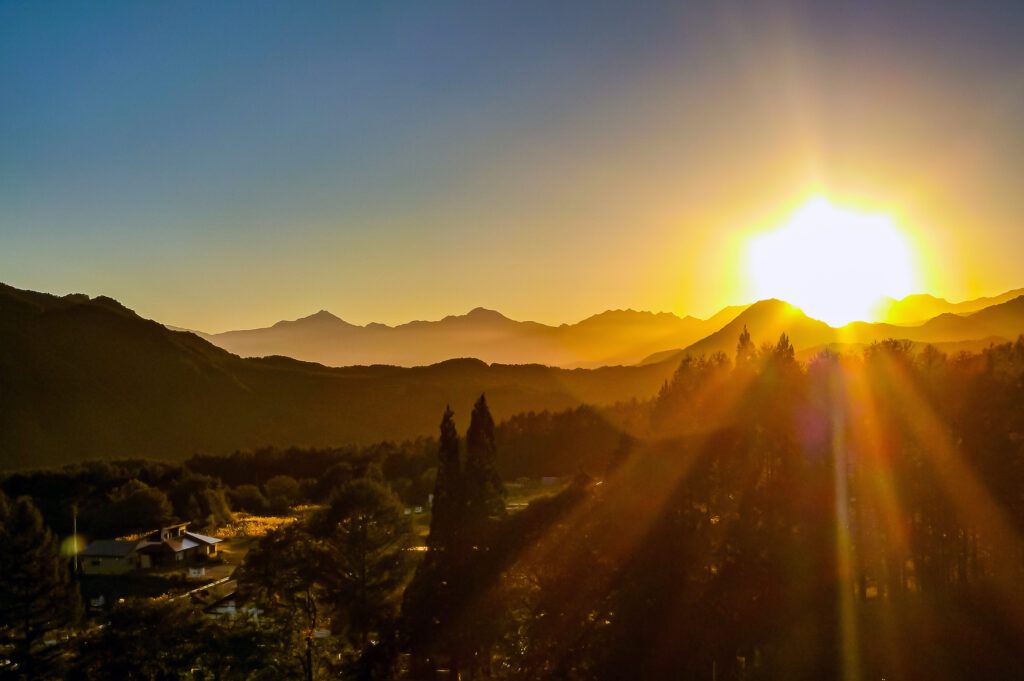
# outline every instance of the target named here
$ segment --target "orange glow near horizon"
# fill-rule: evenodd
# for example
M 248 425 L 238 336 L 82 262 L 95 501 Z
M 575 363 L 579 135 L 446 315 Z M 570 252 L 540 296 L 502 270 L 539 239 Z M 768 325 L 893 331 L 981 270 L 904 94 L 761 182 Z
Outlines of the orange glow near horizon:
M 890 297 L 898 299 L 916 291 L 920 278 L 909 242 L 891 216 L 881 213 L 870 213 L 835 205 L 824 197 L 816 196 L 809 199 L 776 229 L 754 237 L 747 242 L 747 271 L 758 299 L 778 298 L 797 306 L 810 316 L 838 327 L 855 320 L 873 321 L 881 299 Z

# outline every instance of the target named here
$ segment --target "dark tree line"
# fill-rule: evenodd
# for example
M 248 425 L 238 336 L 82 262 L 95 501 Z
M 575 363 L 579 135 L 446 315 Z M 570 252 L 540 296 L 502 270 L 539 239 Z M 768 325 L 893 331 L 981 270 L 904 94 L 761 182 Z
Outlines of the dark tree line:
M 600 409 L 587 405 L 562 412 L 530 412 L 513 416 L 498 425 L 495 431 L 497 453 L 495 466 L 504 480 L 511 481 L 521 477 L 533 478 L 546 476 L 571 477 L 582 471 L 599 477 L 612 465 L 621 446 L 622 431 L 614 414 L 617 409 L 628 408 L 628 404 L 618 408 Z
M 501 602 L 511 619 L 495 652 L 507 678 L 931 679 L 1018 678 L 1024 657 L 1024 547 L 1022 543 L 1024 483 L 1024 339 L 974 355 L 946 357 L 930 348 L 914 356 L 908 345 L 894 340 L 872 346 L 861 357 L 823 353 L 805 366 L 797 363 L 787 337 L 757 350 L 743 334 L 735 357 L 687 358 L 651 407 L 651 429 L 644 443 L 504 571 Z
M 141 460 L 127 460 L 114 462 L 97 461 L 67 466 L 60 469 L 8 474 L 2 481 L 2 489 L 10 496 L 30 496 L 43 515 L 46 524 L 62 537 L 72 532 L 73 512 L 77 512 L 79 532 L 91 538 L 114 537 L 152 529 L 172 520 L 187 521 L 199 527 L 215 527 L 231 520 L 231 512 L 224 485 L 217 479 L 196 473 L 181 465 Z
M 90 538 L 115 537 L 148 530 L 170 521 L 188 521 L 198 528 L 211 528 L 228 523 L 234 510 L 258 515 L 285 514 L 296 504 L 323 504 L 340 484 L 367 476 L 386 483 L 407 506 L 429 507 L 429 498 L 436 486 L 438 441 L 432 437 L 399 443 L 385 442 L 370 446 L 332 449 L 268 448 L 222 455 L 195 455 L 182 464 L 145 460 L 91 461 L 52 469 L 9 473 L 0 480 L 0 488 L 12 498 L 29 495 L 42 513 L 46 524 L 61 537 L 71 534 L 73 509 L 77 509 L 79 532 Z M 546 412 L 521 414 L 494 426 L 495 467 L 506 481 L 521 477 L 570 476 L 582 471 L 597 475 L 603 473 L 621 447 L 619 428 L 598 409 L 585 406 L 559 413 Z
M 459 490 L 458 443 L 448 414 L 443 422 L 437 497 L 462 510 L 462 523 L 442 520 L 459 515 L 436 505 L 429 552 L 406 596 L 406 643 L 413 659 L 413 678 L 424 678 L 445 667 L 463 678 L 578 679 L 664 678 L 773 679 L 915 679 L 1018 678 L 1024 657 L 1024 462 L 1024 340 L 953 358 L 928 348 L 915 355 L 908 344 L 893 340 L 871 346 L 860 357 L 824 352 L 805 365 L 796 361 L 788 337 L 757 349 L 746 332 L 739 339 L 735 360 L 723 355 L 686 359 L 649 409 L 642 443 L 625 436 L 602 481 L 581 480 L 556 498 L 489 525 L 489 532 L 474 531 L 474 518 L 449 490 Z M 532 518 L 532 534 L 515 521 Z

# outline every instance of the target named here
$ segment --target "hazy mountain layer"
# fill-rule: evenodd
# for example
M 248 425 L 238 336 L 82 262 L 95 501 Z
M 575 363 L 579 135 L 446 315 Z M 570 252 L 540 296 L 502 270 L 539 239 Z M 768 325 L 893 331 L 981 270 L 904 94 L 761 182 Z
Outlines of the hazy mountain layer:
M 773 341 L 785 329 L 798 350 L 835 343 L 857 346 L 893 336 L 926 343 L 977 342 L 987 338 L 1012 339 L 1022 331 L 1015 316 L 992 324 L 976 318 L 968 324 L 961 319 L 993 306 L 1006 303 L 1024 294 L 1022 288 L 1001 295 L 954 303 L 925 294 L 908 296 L 900 301 L 888 300 L 885 323 L 854 322 L 838 331 L 791 308 L 767 306 L 730 306 L 706 320 L 669 314 L 622 310 L 606 311 L 575 324 L 556 326 L 512 320 L 494 311 L 478 308 L 465 315 L 447 317 L 438 321 L 416 321 L 392 327 L 381 324 L 352 325 L 325 311 L 295 321 L 282 321 L 268 328 L 200 335 L 220 347 L 244 357 L 281 355 L 331 366 L 386 364 L 401 366 L 427 365 L 455 357 L 474 357 L 490 363 L 537 363 L 568 368 L 658 363 L 691 346 L 695 352 L 729 347 L 745 323 L 756 332 L 755 339 Z M 748 316 L 735 323 L 741 312 Z
M 884 322 L 901 325 L 911 325 L 920 324 L 941 314 L 950 313 L 964 315 L 979 311 L 987 307 L 1009 301 L 1024 294 L 1024 288 L 1009 291 L 998 296 L 980 298 L 954 303 L 926 294 L 910 295 L 898 301 L 887 297 L 881 306 Z
M 889 338 L 905 339 L 922 344 L 934 344 L 945 351 L 974 350 L 991 344 L 1014 340 L 1024 332 L 1024 294 L 1008 301 L 993 305 L 967 315 L 945 313 L 917 326 L 903 326 L 885 323 L 854 322 L 838 329 L 809 317 L 796 307 L 775 299 L 760 301 L 750 306 L 718 331 L 682 349 L 657 353 L 645 359 L 644 363 L 673 361 L 684 354 L 696 355 L 723 352 L 732 357 L 735 352 L 737 339 L 745 326 L 756 344 L 775 343 L 781 333 L 786 333 L 795 349 L 806 356 L 809 351 L 829 346 L 851 349 Z
M 286 358 L 242 359 L 190 333 L 174 331 L 142 318 L 109 298 L 78 295 L 60 297 L 0 286 L 0 468 L 51 465 L 89 458 L 139 456 L 182 459 L 196 452 L 224 452 L 266 445 L 329 446 L 434 435 L 446 404 L 451 403 L 460 427 L 467 425 L 472 401 L 485 390 L 496 419 L 531 410 L 563 409 L 585 403 L 600 404 L 653 396 L 675 368 L 671 365 L 567 370 L 538 366 L 489 365 L 470 358 L 410 369 L 385 366 L 331 368 Z M 474 320 L 461 320 L 469 334 Z
M 604 312 L 572 325 L 550 326 L 534 322 L 514 321 L 494 311 L 478 308 L 465 315 L 447 317 L 438 321 L 416 321 L 392 327 L 381 324 L 352 325 L 325 311 L 294 321 L 283 321 L 267 328 L 201 335 L 220 347 L 244 357 L 282 355 L 332 366 L 387 364 L 402 366 L 428 365 L 454 357 L 475 357 L 489 363 L 525 364 L 534 363 L 564 367 L 590 367 L 636 363 L 650 354 L 667 348 L 684 347 L 715 331 L 745 308 L 739 305 L 725 309 L 708 320 L 658 313 L 618 310 Z

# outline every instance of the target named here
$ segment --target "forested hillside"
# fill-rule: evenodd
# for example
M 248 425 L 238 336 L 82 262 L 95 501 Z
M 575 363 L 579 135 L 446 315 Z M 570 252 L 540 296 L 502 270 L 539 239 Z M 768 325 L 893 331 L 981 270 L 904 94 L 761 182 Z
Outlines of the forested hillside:
M 59 297 L 1 286 L 0 297 L 0 464 L 8 468 L 65 463 L 91 458 L 149 457 L 183 459 L 197 452 L 227 453 L 237 449 L 270 446 L 329 447 L 413 438 L 434 432 L 438 414 L 449 402 L 458 412 L 467 412 L 475 396 L 487 391 L 498 419 L 526 411 L 561 410 L 586 403 L 601 404 L 653 396 L 675 367 L 671 365 L 564 370 L 535 365 L 489 365 L 474 359 L 451 360 L 432 366 L 409 368 L 383 366 L 331 368 L 284 358 L 241 359 L 189 333 L 171 331 L 156 322 L 143 319 L 109 298 L 75 295 Z

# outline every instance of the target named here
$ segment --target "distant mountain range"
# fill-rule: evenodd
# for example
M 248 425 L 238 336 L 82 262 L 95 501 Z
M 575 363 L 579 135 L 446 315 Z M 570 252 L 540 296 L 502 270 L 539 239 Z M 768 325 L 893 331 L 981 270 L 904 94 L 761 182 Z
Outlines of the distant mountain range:
M 905 339 L 922 344 L 934 344 L 948 353 L 962 350 L 975 351 L 990 344 L 1014 340 L 1024 332 L 1024 294 L 964 315 L 945 312 L 919 325 L 903 326 L 886 323 L 855 322 L 839 328 L 834 328 L 821 321 L 809 317 L 796 307 L 775 299 L 763 300 L 748 307 L 719 330 L 684 348 L 656 353 L 645 359 L 641 365 L 676 360 L 687 354 L 695 356 L 723 352 L 731 357 L 735 352 L 738 337 L 746 326 L 755 344 L 776 343 L 781 333 L 786 333 L 795 349 L 804 356 L 829 346 L 844 347 L 861 346 L 889 338 Z
M 381 324 L 353 325 L 325 311 L 293 321 L 282 321 L 265 328 L 199 335 L 220 347 L 244 357 L 281 355 L 331 366 L 386 364 L 401 366 L 428 365 L 454 357 L 473 357 L 489 363 L 517 364 L 536 363 L 567 368 L 658 363 L 685 351 L 697 354 L 734 349 L 735 340 L 745 324 L 759 341 L 775 341 L 784 330 L 799 351 L 835 344 L 856 346 L 891 337 L 906 338 L 916 342 L 953 344 L 950 349 L 976 349 L 981 342 L 1011 340 L 1024 330 L 1015 307 L 999 308 L 1024 295 L 1022 288 L 997 296 L 955 303 L 923 294 L 885 302 L 887 323 L 857 322 L 835 329 L 780 301 L 766 300 L 747 306 L 730 306 L 708 319 L 630 310 L 610 310 L 570 325 L 551 326 L 533 322 L 512 320 L 493 310 L 477 308 L 464 315 L 450 316 L 438 321 L 416 321 L 392 327 Z
M 598 405 L 652 397 L 675 370 L 682 354 L 734 353 L 738 337 L 745 325 L 756 343 L 775 343 L 783 331 L 804 356 L 827 346 L 850 348 L 891 337 L 936 344 L 946 352 L 977 349 L 1024 334 L 1024 295 L 965 314 L 945 312 L 915 326 L 857 323 L 836 330 L 780 300 L 765 300 L 746 307 L 728 308 L 709 320 L 632 311 L 610 311 L 575 324 L 556 327 L 510 320 L 495 312 L 479 309 L 466 315 L 391 327 L 381 325 L 353 326 L 325 312 L 262 330 L 217 334 L 219 343 L 231 338 L 240 354 L 268 352 L 273 339 L 275 351 L 324 352 L 341 337 L 353 338 L 345 353 L 378 351 L 396 362 L 417 363 L 424 357 L 445 356 L 446 361 L 410 368 L 382 365 L 335 368 L 281 356 L 244 359 L 190 332 L 176 331 L 140 317 L 111 298 L 35 293 L 0 284 L 0 468 L 52 465 L 92 458 L 140 456 L 176 459 L 198 452 L 220 453 L 262 446 L 336 446 L 433 435 L 446 404 L 451 404 L 464 428 L 473 400 L 484 391 L 498 420 L 525 411 L 560 410 L 586 403 Z M 651 354 L 633 366 L 567 369 L 540 365 L 540 360 L 630 362 L 647 350 Z M 524 364 L 489 363 L 480 359 L 448 359 L 471 354 Z
M 517 364 L 534 363 L 569 368 L 635 364 L 650 354 L 666 348 L 686 346 L 717 330 L 745 307 L 728 307 L 706 321 L 688 315 L 682 318 L 672 314 L 619 310 L 607 311 L 571 325 L 550 326 L 530 321 L 514 321 L 493 310 L 477 308 L 464 315 L 446 317 L 438 321 L 415 321 L 393 327 L 375 323 L 359 326 L 351 324 L 323 310 L 313 315 L 292 321 L 281 321 L 270 327 L 213 334 L 196 333 L 218 346 L 243 357 L 282 355 L 332 366 L 384 364 L 403 366 L 429 365 L 453 357 L 474 357 L 489 363 Z
M 477 359 L 456 359 L 416 368 L 385 366 L 334 368 L 287 358 L 242 359 L 188 332 L 174 331 L 139 316 L 110 298 L 76 294 L 62 297 L 22 290 L 0 284 L 0 469 L 54 465 L 86 459 L 141 456 L 180 460 L 196 452 L 220 453 L 269 445 L 323 447 L 406 439 L 436 433 L 445 404 L 452 404 L 460 428 L 467 426 L 473 400 L 485 391 L 496 419 L 531 410 L 564 410 L 584 403 L 599 404 L 653 396 L 676 367 L 669 365 L 567 370 L 537 365 L 489 365 Z
M 1024 288 L 1018 288 L 997 296 L 979 298 L 956 303 L 951 303 L 944 299 L 925 294 L 914 294 L 897 301 L 891 298 L 884 298 L 880 306 L 881 317 L 888 323 L 900 325 L 918 325 L 939 315 L 947 313 L 967 315 L 991 306 L 1006 302 L 1024 295 Z

